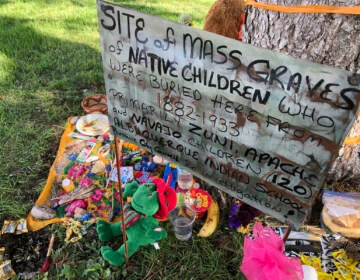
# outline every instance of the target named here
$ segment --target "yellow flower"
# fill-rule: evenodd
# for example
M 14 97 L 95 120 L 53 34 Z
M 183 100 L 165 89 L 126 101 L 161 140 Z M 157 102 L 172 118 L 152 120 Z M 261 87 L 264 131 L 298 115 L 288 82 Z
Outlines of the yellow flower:
M 245 227 L 241 225 L 239 228 L 238 226 L 237 230 L 238 232 L 245 235 L 246 233 L 247 235 L 250 231 L 250 224 L 249 224 Z

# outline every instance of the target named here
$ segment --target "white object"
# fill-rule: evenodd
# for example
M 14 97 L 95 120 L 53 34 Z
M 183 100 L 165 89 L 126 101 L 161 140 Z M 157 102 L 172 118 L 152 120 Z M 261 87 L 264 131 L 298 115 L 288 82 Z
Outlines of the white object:
M 85 135 L 91 136 L 95 136 L 100 135 L 108 131 L 110 127 L 109 124 L 108 116 L 104 114 L 100 114 L 94 113 L 92 114 L 88 114 L 80 118 L 76 123 L 76 129 L 81 133 Z
M 56 211 L 46 206 L 34 206 L 31 210 L 30 212 L 32 216 L 36 219 L 47 220 L 47 219 L 51 219 L 56 217 Z
M 304 280 L 317 280 L 318 278 L 318 276 L 316 270 L 312 267 L 308 265 L 302 265 L 303 270 L 304 274 Z
M 156 242 L 152 244 L 154 245 L 152 246 L 154 246 L 156 250 L 159 250 L 160 248 L 159 244 Z
M 177 182 L 180 189 L 186 190 L 190 189 L 193 183 L 193 175 L 189 172 L 181 168 L 178 168 L 178 177 Z

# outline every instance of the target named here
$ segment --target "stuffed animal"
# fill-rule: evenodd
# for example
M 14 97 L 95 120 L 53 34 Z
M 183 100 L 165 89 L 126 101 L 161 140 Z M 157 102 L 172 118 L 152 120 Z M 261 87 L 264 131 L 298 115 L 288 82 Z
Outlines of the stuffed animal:
M 206 17 L 203 29 L 207 31 L 211 32 L 231 38 L 240 40 L 242 39 L 241 32 L 242 25 L 244 24 L 245 12 L 245 0 L 218 0 L 213 3 Z
M 158 219 L 152 216 L 154 215 L 159 218 L 163 218 L 167 216 L 168 212 L 175 208 L 176 204 L 176 194 L 174 190 L 165 184 L 163 180 L 157 178 L 150 182 L 139 185 L 137 181 L 134 181 L 125 185 L 124 196 L 124 200 L 128 197 L 132 197 L 131 202 L 125 205 L 124 213 L 127 238 L 128 256 L 132 256 L 141 246 L 152 244 L 161 239 L 167 237 L 167 233 L 164 228 L 160 227 Z M 120 221 L 112 224 L 102 220 L 97 220 L 97 232 L 101 241 L 109 241 L 114 238 L 122 235 L 122 225 Z M 123 243 L 117 250 L 113 250 L 110 246 L 101 246 L 101 253 L 103 258 L 111 264 L 117 266 L 124 264 L 125 260 L 125 248 Z

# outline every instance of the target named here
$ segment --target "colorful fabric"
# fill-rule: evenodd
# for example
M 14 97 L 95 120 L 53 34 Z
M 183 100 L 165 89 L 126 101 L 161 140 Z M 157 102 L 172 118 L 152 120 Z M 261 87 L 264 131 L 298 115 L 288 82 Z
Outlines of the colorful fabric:
M 64 222 L 74 214 L 74 209 L 67 208 L 69 204 L 55 205 L 66 194 L 62 184 L 64 179 L 69 179 L 74 186 L 75 190 L 84 191 L 90 188 L 94 188 L 86 198 L 82 198 L 84 201 L 83 205 L 85 211 L 92 214 L 93 217 L 107 219 L 113 208 L 119 210 L 119 195 L 117 183 L 107 181 L 111 168 L 111 164 L 113 160 L 113 145 L 108 135 L 101 135 L 96 137 L 84 136 L 77 133 L 75 124 L 77 117 L 69 117 L 65 129 L 61 138 L 57 154 L 55 160 L 50 169 L 46 184 L 34 205 L 46 205 L 57 209 L 57 218 L 46 220 L 40 220 L 33 218 L 30 213 L 27 218 L 28 227 L 30 231 L 36 231 L 50 224 L 55 223 Z M 79 155 L 84 154 L 85 148 L 88 152 L 88 146 L 91 141 L 92 145 L 91 151 L 86 156 L 88 161 L 79 161 Z M 70 200 L 72 192 L 69 192 Z
M 136 211 L 132 208 L 130 203 L 127 203 L 124 207 L 124 212 L 125 228 L 131 227 L 137 220 L 139 220 L 142 215 L 140 213 Z

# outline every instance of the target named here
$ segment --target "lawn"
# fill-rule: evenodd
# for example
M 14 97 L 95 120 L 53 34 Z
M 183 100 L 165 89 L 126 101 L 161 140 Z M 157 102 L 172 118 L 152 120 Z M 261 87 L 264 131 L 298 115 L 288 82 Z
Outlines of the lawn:
M 94 93 L 104 92 L 104 87 L 95 0 L 1 0 L 0 6 L 0 139 L 2 144 L 0 148 L 0 224 L 7 219 L 18 219 L 26 216 L 40 193 L 45 183 L 49 169 L 55 157 L 61 135 L 68 117 L 83 114 L 80 104 L 83 98 Z M 128 279 L 242 279 L 243 275 L 237 271 L 241 260 L 242 236 L 228 230 L 224 221 L 216 233 L 209 239 L 194 238 L 189 242 L 179 242 L 172 236 L 160 242 L 161 250 L 156 250 L 150 246 L 143 249 L 132 257 L 129 269 L 112 267 L 104 263 L 99 253 L 100 246 L 93 226 L 89 226 L 84 233 L 83 239 L 75 244 L 63 244 L 59 242 L 64 239 L 64 228 L 58 225 L 49 226 L 45 231 L 56 232 L 58 240 L 53 256 L 55 260 L 63 259 L 67 261 L 52 265 L 48 273 L 37 277 L 41 279 L 120 279 L 124 277 Z M 174 21 L 183 13 L 191 14 L 196 28 L 202 28 L 205 16 L 213 1 L 209 0 L 194 1 L 162 0 L 113 1 L 128 7 Z M 164 225 L 170 230 L 169 225 Z

